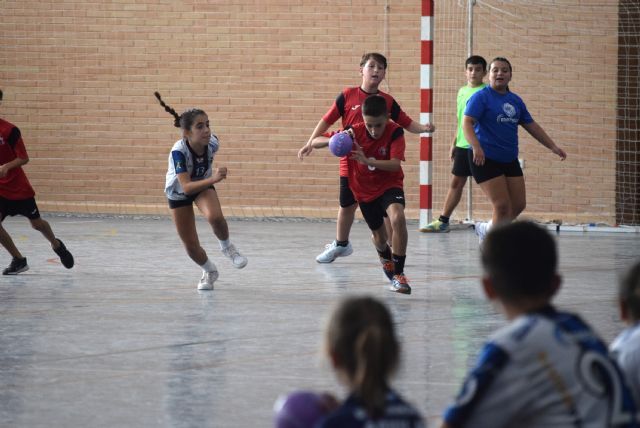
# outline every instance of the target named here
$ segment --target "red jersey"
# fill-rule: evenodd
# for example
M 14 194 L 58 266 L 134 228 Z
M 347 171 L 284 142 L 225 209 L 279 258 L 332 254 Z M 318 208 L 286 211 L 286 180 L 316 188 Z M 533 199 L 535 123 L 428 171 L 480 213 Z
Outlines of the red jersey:
M 378 198 L 386 191 L 392 188 L 398 188 L 403 189 L 403 181 L 404 175 L 401 167 L 398 171 L 385 171 L 358 162 L 352 159 L 348 159 L 348 170 L 349 186 L 358 202 L 370 202 Z M 379 139 L 372 139 L 363 123 L 354 124 L 351 128 L 354 132 L 356 141 L 362 148 L 366 157 L 382 160 L 398 159 L 404 161 L 405 144 L 404 131 L 402 127 L 392 121 L 388 121 L 383 134 Z
M 17 158 L 29 159 L 21 136 L 20 130 L 12 124 L 0 118 L 0 165 L 3 165 Z M 0 197 L 11 200 L 19 200 L 28 199 L 34 197 L 35 193 L 21 167 L 17 167 L 10 170 L 5 177 L 0 177 Z
M 401 108 L 392 96 L 381 91 L 374 94 L 366 92 L 359 87 L 345 88 L 338 96 L 334 102 L 331 108 L 322 118 L 325 122 L 331 125 L 336 122 L 339 118 L 342 118 L 342 129 L 346 129 L 349 126 L 363 122 L 361 107 L 365 99 L 371 95 L 378 95 L 384 97 L 387 103 L 387 108 L 390 114 L 390 118 L 400 126 L 406 128 L 411 124 L 412 120 Z M 346 158 L 344 157 L 340 159 L 340 176 L 348 177 L 348 170 Z

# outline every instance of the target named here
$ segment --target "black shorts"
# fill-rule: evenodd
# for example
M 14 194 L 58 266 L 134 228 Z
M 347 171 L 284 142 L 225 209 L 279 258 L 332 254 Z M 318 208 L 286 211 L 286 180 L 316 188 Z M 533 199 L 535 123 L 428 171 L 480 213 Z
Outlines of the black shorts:
M 349 186 L 348 177 L 340 176 L 339 201 L 340 206 L 344 208 L 345 207 L 349 207 L 357 202 Z
M 8 216 L 12 216 L 21 215 L 31 220 L 34 220 L 40 218 L 40 214 L 34 197 L 21 200 L 11 200 L 0 197 L 0 221 L 4 220 Z
M 474 180 L 479 184 L 499 176 L 514 177 L 519 177 L 524 176 L 518 159 L 505 163 L 496 161 L 485 157 L 485 164 L 480 166 L 473 163 L 473 151 L 469 150 L 468 156 L 469 162 Z
M 173 209 L 181 207 L 188 206 L 192 205 L 193 203 L 202 192 L 209 189 L 206 189 L 194 195 L 186 195 L 188 199 L 181 200 L 177 200 L 167 199 L 169 207 Z M 215 190 L 215 187 L 212 185 L 210 188 Z
M 405 204 L 404 190 L 398 188 L 392 188 L 386 191 L 385 191 L 383 195 L 372 201 L 366 203 L 362 202 L 359 203 L 362 214 L 370 230 L 374 231 L 380 228 L 384 224 L 384 219 L 387 215 L 386 211 L 389 205 L 396 203 L 400 203 L 404 208 Z
M 451 173 L 456 176 L 461 177 L 468 177 L 472 175 L 468 154 L 471 150 L 467 148 L 456 147 L 454 151 L 454 156 L 452 168 Z

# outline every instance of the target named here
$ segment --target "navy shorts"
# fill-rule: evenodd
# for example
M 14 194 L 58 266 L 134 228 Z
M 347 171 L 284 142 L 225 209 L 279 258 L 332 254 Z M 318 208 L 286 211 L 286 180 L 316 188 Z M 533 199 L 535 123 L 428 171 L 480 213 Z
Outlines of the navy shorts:
M 454 150 L 454 156 L 452 168 L 451 173 L 456 176 L 461 177 L 467 177 L 472 176 L 468 153 L 472 150 L 466 148 L 456 147 Z
M 387 215 L 386 211 L 389 205 L 396 203 L 400 203 L 404 208 L 405 204 L 405 198 L 403 189 L 397 188 L 391 188 L 384 192 L 384 194 L 372 201 L 359 203 L 362 214 L 370 230 L 374 231 L 380 228 L 384 224 L 384 219 Z
M 468 157 L 471 171 L 475 181 L 479 184 L 499 176 L 514 177 L 519 177 L 524 176 L 518 159 L 505 163 L 496 161 L 485 157 L 485 164 L 480 166 L 473 163 L 473 151 L 469 149 Z
M 194 195 L 186 195 L 186 199 L 181 200 L 177 200 L 167 199 L 169 207 L 173 209 L 181 207 L 188 206 L 192 205 L 193 203 L 202 192 L 209 189 L 206 189 Z M 210 188 L 215 190 L 215 186 L 214 188 L 213 184 Z
M 40 218 L 40 214 L 34 197 L 21 200 L 11 200 L 0 197 L 0 221 L 4 220 L 8 216 L 12 216 L 21 215 L 31 220 L 34 220 Z

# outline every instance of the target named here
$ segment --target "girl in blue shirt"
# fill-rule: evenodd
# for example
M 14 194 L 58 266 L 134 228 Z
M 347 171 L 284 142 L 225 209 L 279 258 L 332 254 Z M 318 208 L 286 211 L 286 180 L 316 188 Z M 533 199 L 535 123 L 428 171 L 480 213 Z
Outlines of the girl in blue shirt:
M 491 222 L 476 224 L 476 232 L 482 240 L 492 224 L 509 222 L 516 218 L 526 207 L 526 197 L 524 177 L 518 159 L 518 125 L 522 126 L 531 136 L 564 160 L 567 155 L 546 133 L 541 126 L 534 121 L 521 98 L 510 91 L 508 85 L 512 77 L 512 66 L 506 58 L 498 57 L 491 62 L 489 69 L 489 86 L 477 92 L 469 99 L 464 113 L 463 124 L 464 135 L 473 150 L 469 152 L 472 175 L 492 204 L 493 210 Z

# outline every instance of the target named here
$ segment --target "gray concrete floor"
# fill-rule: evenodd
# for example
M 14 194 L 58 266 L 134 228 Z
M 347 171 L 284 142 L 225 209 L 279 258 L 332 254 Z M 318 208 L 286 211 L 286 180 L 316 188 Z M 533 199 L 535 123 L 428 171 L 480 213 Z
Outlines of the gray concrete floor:
M 4 224 L 28 259 L 31 270 L 15 277 L 0 277 L 0 427 L 267 427 L 272 425 L 272 406 L 278 395 L 300 389 L 324 390 L 343 394 L 321 354 L 322 325 L 333 304 L 342 296 L 357 293 L 373 294 L 387 303 L 392 310 L 403 345 L 403 363 L 393 385 L 422 411 L 432 427 L 456 390 L 485 336 L 505 322 L 480 295 L 477 239 L 472 232 L 463 230 L 441 235 L 420 234 L 412 223 L 406 271 L 414 290 L 410 297 L 388 292 L 364 223 L 355 224 L 352 234 L 354 255 L 323 266 L 313 259 L 334 236 L 334 222 L 230 220 L 232 239 L 249 258 L 248 267 L 237 271 L 219 253 L 217 243 L 204 222 L 197 223 L 202 241 L 221 272 L 213 292 L 196 292 L 200 271 L 187 257 L 169 218 L 116 218 L 45 216 L 76 257 L 76 267 L 64 270 L 46 242 L 23 218 L 8 218 Z M 561 233 L 559 240 L 564 287 L 555 302 L 561 307 L 581 313 L 608 342 L 622 328 L 614 304 L 617 274 L 640 254 L 638 234 Z M 2 267 L 10 262 L 5 251 L 0 257 Z

